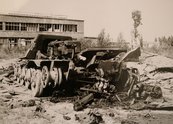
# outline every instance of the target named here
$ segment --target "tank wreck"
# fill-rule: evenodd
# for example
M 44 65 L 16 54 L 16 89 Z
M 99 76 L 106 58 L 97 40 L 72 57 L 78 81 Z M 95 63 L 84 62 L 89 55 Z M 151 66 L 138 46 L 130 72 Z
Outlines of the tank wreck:
M 150 106 L 151 100 L 158 100 L 163 97 L 162 91 L 161 87 L 146 82 L 152 79 L 153 76 L 159 72 L 170 71 L 172 72 L 171 68 L 151 68 L 149 64 L 142 63 L 140 47 L 130 50 L 119 48 L 101 48 L 97 47 L 93 48 L 89 48 L 81 50 L 81 41 L 74 40 L 71 37 L 46 34 L 40 34 L 35 38 L 33 43 L 26 53 L 25 56 L 19 59 L 5 70 L 11 70 L 5 74 L 1 80 L 5 84 L 13 83 L 22 89 L 28 91 L 28 95 L 34 97 L 41 97 L 38 99 L 46 99 L 51 102 L 54 103 L 66 101 L 73 103 L 73 108 L 75 111 L 79 111 L 89 107 L 93 108 L 119 106 L 138 110 L 150 108 L 151 109 L 161 109 L 161 106 Z M 15 95 L 23 93 L 19 91 L 9 91 L 10 94 Z M 167 80 L 171 78 L 166 78 L 162 80 Z M 139 105 L 140 103 L 144 103 L 144 105 Z
M 91 90 L 100 92 L 105 93 L 114 93 L 118 91 L 127 91 L 130 96 L 133 85 L 137 83 L 139 79 L 138 69 L 134 67 L 128 68 L 126 65 L 127 62 L 134 61 L 138 61 L 140 54 L 140 48 L 138 48 L 128 52 L 126 49 L 114 48 L 89 48 L 81 51 L 81 45 L 79 41 L 75 41 L 70 37 L 64 36 L 46 35 L 40 34 L 35 38 L 34 43 L 23 58 L 21 58 L 19 62 L 14 65 L 14 75 L 17 83 L 23 85 L 27 88 L 32 90 L 32 95 L 38 97 L 50 94 L 55 90 L 63 90 L 70 87 L 71 90 Z

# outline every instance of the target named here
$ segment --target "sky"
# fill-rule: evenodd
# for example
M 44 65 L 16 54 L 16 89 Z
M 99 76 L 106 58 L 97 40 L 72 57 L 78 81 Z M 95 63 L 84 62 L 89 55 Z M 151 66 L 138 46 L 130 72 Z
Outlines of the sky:
M 119 34 L 122 33 L 126 41 L 131 41 L 131 32 L 133 28 L 133 22 L 131 13 L 135 10 L 141 11 L 142 21 L 141 19 L 142 24 L 137 28 L 142 35 L 144 40 L 150 42 L 154 41 L 155 37 L 169 36 L 173 35 L 173 0 L 0 0 L 0 13 L 26 13 L 30 14 L 35 13 L 43 15 L 63 15 L 70 19 L 79 19 L 84 20 L 84 35 L 88 37 L 97 37 L 103 28 L 107 34 L 109 34 L 112 39 L 116 40 Z

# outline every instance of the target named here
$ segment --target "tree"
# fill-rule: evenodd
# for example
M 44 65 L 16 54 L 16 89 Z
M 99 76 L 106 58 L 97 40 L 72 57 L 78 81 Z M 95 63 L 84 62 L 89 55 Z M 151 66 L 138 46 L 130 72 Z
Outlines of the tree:
M 144 44 L 143 43 L 143 38 L 141 34 L 139 37 L 140 46 L 142 49 Z
M 94 41 L 96 40 L 90 39 L 83 38 L 79 39 L 79 40 L 81 44 L 81 50 L 88 48 L 92 48 L 97 46 L 96 42 Z
M 117 41 L 118 47 L 123 48 L 128 48 L 128 44 L 125 40 L 122 33 L 120 32 L 117 38 Z
M 97 46 L 100 47 L 105 47 L 109 46 L 110 42 L 110 36 L 108 33 L 106 36 L 105 29 L 102 29 L 98 36 Z
M 137 44 L 144 44 L 142 43 L 141 43 L 140 38 L 138 41 L 138 43 L 137 42 L 137 38 L 139 38 L 141 37 L 140 33 L 139 35 L 137 28 L 140 27 L 138 26 L 142 24 L 141 21 L 142 20 L 141 15 L 141 11 L 137 10 L 136 10 L 132 12 L 132 18 L 134 22 L 133 27 L 134 27 L 133 32 L 134 37 L 132 41 L 133 43 L 132 44 L 133 46 L 132 47 L 137 45 Z
M 120 32 L 117 38 L 117 42 L 121 43 L 125 42 L 122 32 L 121 34 Z

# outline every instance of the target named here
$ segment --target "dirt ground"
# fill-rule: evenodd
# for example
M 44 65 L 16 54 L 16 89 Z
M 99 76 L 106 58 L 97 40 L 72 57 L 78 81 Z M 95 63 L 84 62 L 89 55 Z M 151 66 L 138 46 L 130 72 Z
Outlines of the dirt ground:
M 56 124 L 80 124 L 97 123 L 97 121 L 92 123 L 92 118 L 90 113 L 95 113 L 102 117 L 102 121 L 98 121 L 98 123 L 113 124 L 173 124 L 173 112 L 171 109 L 165 110 L 151 110 L 149 109 L 145 110 L 141 110 L 125 109 L 120 106 L 97 108 L 87 108 L 81 111 L 77 112 L 73 110 L 73 103 L 70 101 L 66 101 L 54 103 L 50 102 L 50 97 L 46 97 L 38 98 L 30 96 L 31 91 L 20 85 L 14 82 L 9 83 L 5 83 L 1 81 L 0 84 L 0 124 L 49 124 L 47 123 Z M 149 78 L 151 78 L 144 83 L 160 86 L 162 89 L 163 94 L 163 98 L 162 98 L 154 102 L 161 102 L 168 103 L 173 106 L 173 99 L 172 95 L 173 91 L 173 79 L 161 80 L 164 78 L 169 78 L 173 77 L 173 72 L 159 72 L 153 75 L 148 74 Z M 140 74 L 144 73 L 144 68 L 148 72 L 157 67 L 173 67 L 173 60 L 162 56 L 154 55 L 143 53 L 141 58 L 141 62 L 136 65 L 140 70 Z M 8 66 L 10 63 L 16 60 L 8 61 L 0 61 L 0 68 Z M 16 94 L 11 91 L 17 91 Z

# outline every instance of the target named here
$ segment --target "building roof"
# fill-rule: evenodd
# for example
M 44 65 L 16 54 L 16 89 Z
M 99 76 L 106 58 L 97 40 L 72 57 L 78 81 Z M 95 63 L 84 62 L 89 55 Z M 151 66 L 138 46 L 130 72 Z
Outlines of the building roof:
M 63 20 L 74 21 L 82 21 L 82 22 L 85 20 L 72 19 L 68 19 L 67 16 L 63 15 L 52 15 L 54 16 L 50 15 L 51 16 L 47 15 L 49 16 L 38 14 L 25 14 L 13 13 L 3 14 L 5 13 L 0 13 L 0 16 L 4 16 L 19 17 L 32 18 L 47 19 Z

